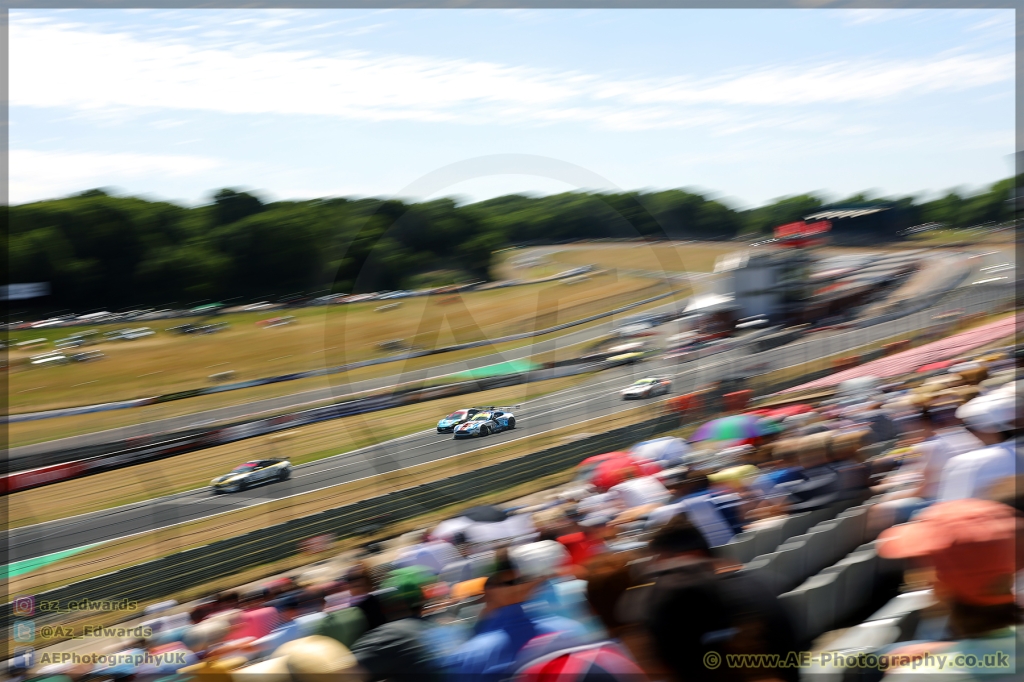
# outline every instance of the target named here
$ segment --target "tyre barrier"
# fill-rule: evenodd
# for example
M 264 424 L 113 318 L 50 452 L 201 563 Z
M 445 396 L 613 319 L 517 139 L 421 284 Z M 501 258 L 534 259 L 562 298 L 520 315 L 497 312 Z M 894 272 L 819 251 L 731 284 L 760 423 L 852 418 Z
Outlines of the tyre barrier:
M 707 414 L 707 408 L 706 391 L 700 391 L 678 396 L 671 398 L 667 401 L 668 412 L 678 415 L 680 418 L 689 420 L 701 418 Z
M 749 403 L 753 395 L 753 391 L 749 389 L 728 393 L 723 396 L 726 410 L 731 412 L 743 410 Z
M 910 339 L 905 339 L 899 341 L 888 343 L 883 346 L 884 354 L 889 355 L 897 353 L 907 349 L 910 345 L 911 341 Z
M 860 364 L 861 360 L 860 356 L 850 356 L 837 359 L 832 362 L 832 369 L 835 371 L 840 371 L 852 368 Z

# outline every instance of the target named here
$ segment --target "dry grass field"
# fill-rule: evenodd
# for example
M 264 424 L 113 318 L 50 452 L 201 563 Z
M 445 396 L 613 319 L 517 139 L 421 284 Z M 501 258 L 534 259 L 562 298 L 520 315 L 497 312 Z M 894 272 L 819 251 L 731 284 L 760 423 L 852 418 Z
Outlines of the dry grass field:
M 263 436 L 104 473 L 13 494 L 7 498 L 7 526 L 12 528 L 123 505 L 204 486 L 214 477 L 251 458 L 287 454 L 295 465 L 354 450 L 433 427 L 439 418 L 468 404 L 514 404 L 573 386 L 587 379 L 582 375 L 479 392 L 471 397 L 457 396 L 365 415 L 358 415 L 300 427 L 284 439 Z
M 510 253 L 502 266 L 504 275 L 509 277 L 540 276 L 549 270 L 562 270 L 562 265 L 597 265 L 605 268 L 621 270 L 645 270 L 653 272 L 680 273 L 690 272 L 697 273 L 712 272 L 717 257 L 744 248 L 746 244 L 726 242 L 702 242 L 658 244 L 620 242 L 616 243 L 593 243 L 522 249 Z M 539 258 L 542 262 L 530 268 L 516 268 L 512 263 L 532 257 Z
M 454 295 L 400 299 L 401 306 L 379 313 L 380 301 L 325 308 L 246 313 L 222 316 L 232 327 L 218 334 L 181 336 L 165 330 L 187 322 L 181 319 L 132 324 L 124 326 L 148 326 L 158 332 L 153 336 L 132 341 L 109 342 L 89 347 L 108 354 L 98 362 L 42 367 L 28 365 L 32 350 L 11 351 L 8 408 L 13 413 L 146 397 L 210 385 L 210 375 L 233 370 L 237 381 L 322 368 L 385 356 L 377 344 L 398 338 L 413 346 L 427 349 L 543 328 L 578 319 L 665 292 L 665 286 L 644 279 L 597 275 L 582 283 L 555 282 Z M 322 379 L 303 388 L 298 381 L 271 387 L 263 394 L 253 389 L 212 397 L 205 406 L 243 402 L 330 384 Z M 22 330 L 13 339 L 67 337 L 75 328 Z M 393 364 L 350 373 L 348 381 L 393 374 L 397 369 Z M 256 321 L 289 313 L 297 318 L 297 324 L 271 328 L 257 328 Z M 420 360 L 423 367 L 460 359 L 447 354 Z M 475 355 L 493 353 L 495 348 L 482 348 Z
M 190 414 L 221 407 L 249 403 L 263 399 L 321 389 L 330 389 L 332 395 L 337 397 L 350 394 L 349 382 L 385 376 L 393 376 L 400 381 L 406 381 L 422 370 L 443 363 L 463 362 L 485 355 L 504 352 L 525 345 L 540 344 L 565 332 L 556 333 L 521 341 L 361 368 L 340 374 L 310 378 L 203 396 L 129 409 L 35 421 L 17 422 L 8 425 L 8 446 L 15 447 Z M 568 349 L 563 349 L 556 353 L 543 353 L 532 358 L 537 362 L 564 359 L 584 348 L 586 344 Z M 634 309 L 631 313 L 664 304 L 663 300 Z M 572 328 L 583 329 L 602 322 L 598 321 Z M 200 414 L 195 420 L 202 421 Z

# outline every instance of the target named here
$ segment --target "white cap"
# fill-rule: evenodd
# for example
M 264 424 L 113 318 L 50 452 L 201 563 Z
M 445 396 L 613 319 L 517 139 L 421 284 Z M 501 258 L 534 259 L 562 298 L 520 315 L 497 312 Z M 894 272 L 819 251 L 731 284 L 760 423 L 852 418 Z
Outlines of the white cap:
M 997 394 L 993 393 L 976 398 L 965 403 L 958 408 L 955 415 L 969 427 L 977 431 L 988 433 L 995 433 L 1015 429 L 1016 415 L 1016 403 L 1014 395 L 1010 393 Z
M 979 369 L 983 366 L 975 361 L 969 361 L 954 365 L 948 368 L 948 373 L 955 374 L 965 371 Z
M 583 499 L 578 503 L 577 508 L 581 513 L 587 513 L 599 510 L 607 506 L 612 501 L 613 496 L 603 492 L 602 494 L 592 495 Z
M 567 550 L 558 542 L 551 540 L 546 540 L 515 547 L 509 549 L 509 559 L 524 581 L 544 579 L 556 574 L 559 568 L 570 563 L 571 558 Z
M 239 682 L 246 680 L 258 680 L 262 682 L 301 682 L 305 680 L 316 680 L 331 679 L 353 669 L 358 662 L 348 648 L 331 638 L 318 635 L 312 635 L 284 643 L 274 652 L 273 657 L 252 665 L 231 672 L 231 679 Z
M 1011 381 L 996 388 L 984 396 L 988 398 L 1003 397 L 1016 398 L 1016 385 L 1018 382 Z
M 846 396 L 865 396 L 875 394 L 879 392 L 881 384 L 880 378 L 873 376 L 863 376 L 841 382 L 837 387 L 837 393 Z

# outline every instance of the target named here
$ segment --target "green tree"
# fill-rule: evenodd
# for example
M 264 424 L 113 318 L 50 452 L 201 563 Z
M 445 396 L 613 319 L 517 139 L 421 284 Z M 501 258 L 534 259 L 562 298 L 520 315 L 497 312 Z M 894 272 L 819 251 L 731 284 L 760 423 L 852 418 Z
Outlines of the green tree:
M 217 192 L 214 196 L 215 209 L 214 214 L 214 225 L 219 226 L 228 225 L 263 211 L 265 205 L 256 197 L 247 193 L 225 188 Z

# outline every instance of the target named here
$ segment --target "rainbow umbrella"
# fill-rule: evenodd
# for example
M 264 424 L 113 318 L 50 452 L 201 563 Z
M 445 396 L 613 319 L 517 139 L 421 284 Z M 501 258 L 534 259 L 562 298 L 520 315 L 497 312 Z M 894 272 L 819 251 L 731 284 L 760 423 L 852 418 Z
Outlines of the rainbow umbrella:
M 734 415 L 713 420 L 702 425 L 691 437 L 690 441 L 736 441 L 757 438 L 773 432 L 766 424 L 761 422 L 757 416 L 749 415 Z

